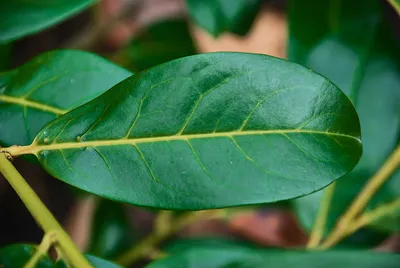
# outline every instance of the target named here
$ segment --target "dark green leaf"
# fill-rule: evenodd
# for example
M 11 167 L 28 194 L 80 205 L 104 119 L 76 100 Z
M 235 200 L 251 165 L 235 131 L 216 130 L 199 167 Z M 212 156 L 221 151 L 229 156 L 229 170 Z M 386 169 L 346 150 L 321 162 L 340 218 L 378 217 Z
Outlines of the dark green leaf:
M 32 0 L 14 0 L 10 1 L 6 0 L 0 0 L 0 43 L 6 43 L 37 32 L 56 24 L 74 15 L 87 8 L 97 1 L 94 0 L 42 0 L 38 1 Z
M 229 267 L 242 268 L 263 268 L 267 267 L 280 268 L 294 267 L 321 268 L 351 268 L 355 267 L 372 268 L 380 267 L 385 268 L 396 268 L 400 262 L 400 255 L 394 254 L 370 252 L 366 251 L 341 251 L 337 250 L 331 251 L 316 251 L 312 252 L 288 250 L 266 249 L 257 249 L 238 244 L 236 245 L 232 242 L 226 242 L 226 246 L 222 241 L 213 246 L 212 243 L 207 247 L 199 246 L 196 243 L 192 245 L 185 243 L 186 247 L 180 251 L 176 251 L 166 258 L 151 263 L 147 268 L 167 268 L 171 267 L 178 268 L 201 268 L 205 267 L 210 268 L 225 268 Z
M 32 245 L 22 244 L 14 244 L 0 249 L 0 268 L 22 268 L 29 261 L 36 251 L 36 246 Z M 46 255 L 43 255 L 35 267 L 40 268 L 66 268 L 65 263 L 61 260 L 55 263 Z M 107 260 L 104 260 L 95 256 L 90 255 L 86 254 L 87 259 L 93 264 L 95 268 L 119 268 L 121 267 Z
M 203 28 L 215 37 L 219 36 L 222 32 L 231 32 L 240 35 L 245 35 L 250 28 L 261 6 L 262 2 L 261 0 L 237 0 L 233 1 L 229 0 L 186 0 L 188 10 L 195 23 Z
M 170 20 L 157 22 L 149 26 L 138 33 L 125 49 L 118 54 L 116 61 L 125 67 L 136 72 L 152 67 L 156 65 L 170 61 L 174 59 L 195 54 L 196 54 L 196 50 L 189 32 L 188 26 L 186 20 L 182 19 L 172 19 Z
M 299 65 L 265 55 L 227 52 L 198 55 L 175 60 L 140 73 L 120 83 L 96 99 L 60 117 L 49 124 L 40 132 L 32 145 L 5 149 L 13 155 L 34 153 L 48 172 L 55 177 L 84 190 L 112 199 L 132 204 L 169 209 L 192 210 L 272 202 L 301 196 L 320 189 L 350 171 L 358 161 L 361 154 L 360 132 L 357 114 L 348 98 L 335 86 L 323 77 Z
M 130 76 L 131 73 L 95 55 L 85 52 L 65 50 L 45 53 L 35 58 L 21 67 L 5 73 L 0 73 L 0 145 L 21 145 L 30 144 L 41 128 L 49 122 L 68 111 L 81 105 L 100 95 L 117 83 Z
M 254 250 L 259 248 L 250 243 L 239 241 L 217 238 L 202 237 L 200 238 L 196 238 L 180 239 L 172 242 L 168 244 L 163 248 L 163 252 L 171 255 L 178 254 L 190 248 L 194 248 L 199 249 L 203 248 L 208 249 L 206 248 L 233 249 L 250 249 Z
M 84 255 L 95 268 L 121 268 L 120 266 L 111 262 L 107 260 L 102 259 L 98 257 L 87 254 Z M 58 261 L 54 264 L 54 268 L 67 268 L 67 267 L 64 261 L 60 260 L 61 261 Z
M 335 83 L 351 98 L 359 114 L 363 136 L 363 155 L 357 166 L 352 173 L 337 182 L 335 192 L 329 213 L 327 232 L 334 224 L 336 219 L 340 216 L 363 187 L 365 183 L 377 170 L 397 144 L 400 133 L 400 44 L 394 35 L 393 30 L 385 20 L 379 1 L 371 0 L 335 1 L 291 0 L 289 16 L 290 26 L 289 58 L 298 62 L 322 74 Z M 307 229 L 311 229 L 317 211 L 316 206 L 319 202 L 319 194 L 294 201 L 303 224 Z M 400 196 L 400 176 L 396 176 L 386 183 L 370 203 L 368 209 L 372 209 L 380 204 L 391 201 Z M 396 218 L 386 222 L 396 222 L 400 224 L 400 213 Z M 380 229 L 387 229 L 394 231 L 390 226 L 384 227 Z
M 95 268 L 121 268 L 120 266 L 107 260 L 102 259 L 98 257 L 87 254 L 85 255 L 90 262 L 91 263 L 93 264 Z
M 123 251 L 134 245 L 134 238 L 132 234 L 132 229 L 129 223 L 123 204 L 110 201 L 106 199 L 100 199 L 97 204 L 93 219 L 91 243 L 89 251 L 91 254 L 108 259 L 111 259 L 115 257 Z
M 32 245 L 20 244 L 15 244 L 0 249 L 0 267 L 5 268 L 22 268 L 30 259 L 36 251 L 36 246 Z M 36 268 L 49 268 L 53 267 L 53 263 L 48 256 L 42 256 L 37 264 Z
M 5 70 L 10 67 L 9 66 L 11 61 L 12 51 L 12 45 L 10 44 L 0 44 L 0 72 Z

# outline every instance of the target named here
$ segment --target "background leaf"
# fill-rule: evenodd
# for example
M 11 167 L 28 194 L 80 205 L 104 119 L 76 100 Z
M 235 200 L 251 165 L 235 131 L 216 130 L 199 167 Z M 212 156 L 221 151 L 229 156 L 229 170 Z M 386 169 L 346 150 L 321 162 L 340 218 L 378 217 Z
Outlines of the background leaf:
M 38 1 L 30 0 L 16 0 L 10 1 L 4 0 L 0 0 L 0 43 L 6 43 L 23 37 L 30 34 L 33 34 L 60 22 L 70 17 L 87 8 L 97 1 L 93 0 L 42 0 Z
M 240 35 L 245 35 L 251 27 L 255 17 L 260 9 L 262 2 L 261 0 L 238 0 L 234 1 L 228 0 L 186 0 L 188 10 L 195 23 L 203 28 L 213 36 L 216 37 L 225 32 L 231 32 Z
M 16 268 L 23 267 L 30 259 L 36 251 L 36 246 L 32 245 L 24 244 L 14 244 L 0 249 L 0 266 L 3 268 Z M 36 268 L 62 268 L 66 267 L 65 263 L 61 260 L 55 263 L 46 255 L 43 255 L 37 264 Z M 95 256 L 90 255 L 86 254 L 87 259 L 97 268 L 119 268 L 121 267 L 107 260 L 102 259 Z
M 92 226 L 92 232 L 89 252 L 94 255 L 104 258 L 109 259 L 116 257 L 116 256 L 132 246 L 135 240 L 132 232 L 132 228 L 129 224 L 129 220 L 125 210 L 123 204 L 107 200 L 108 199 L 99 199 L 96 205 Z
M 312 252 L 302 251 L 271 249 L 257 249 L 229 241 L 224 242 L 222 241 L 209 243 L 208 247 L 199 246 L 196 241 L 191 246 L 188 241 L 184 241 L 186 248 L 180 247 L 182 251 L 174 251 L 170 256 L 152 263 L 147 268 L 185 267 L 198 268 L 196 267 L 219 268 L 233 267 L 238 268 L 255 268 L 272 267 L 276 268 L 293 267 L 321 268 L 340 267 L 344 268 L 363 267 L 378 267 L 393 268 L 397 267 L 400 260 L 400 256 L 395 254 L 381 253 L 362 251 L 316 251 Z
M 318 190 L 350 171 L 357 162 L 361 153 L 360 135 L 357 115 L 349 100 L 339 89 L 324 78 L 298 65 L 276 58 L 263 55 L 240 53 L 212 53 L 183 58 L 149 69 L 123 81 L 101 96 L 55 120 L 44 128 L 31 146 L 11 149 L 13 155 L 31 153 L 36 154 L 42 164 L 51 175 L 86 191 L 112 199 L 132 204 L 169 209 L 192 210 L 271 202 L 297 197 Z
M 196 50 L 194 46 L 193 41 L 190 35 L 187 22 L 183 19 L 171 19 L 163 21 L 158 21 L 141 30 L 133 39 L 126 48 L 119 52 L 115 59 L 121 65 L 135 72 L 141 71 L 159 64 L 167 62 L 177 58 L 196 54 Z
M 289 7 L 290 34 L 289 51 L 289 59 L 296 61 L 320 73 L 333 81 L 350 97 L 355 105 L 360 117 L 363 141 L 363 156 L 354 171 L 337 182 L 334 196 L 331 205 L 328 218 L 328 231 L 332 228 L 336 219 L 342 214 L 370 177 L 374 174 L 397 144 L 400 133 L 400 56 L 399 43 L 394 35 L 393 30 L 385 20 L 379 1 L 372 0 L 340 1 L 333 1 L 291 0 Z M 295 200 L 296 211 L 303 225 L 310 230 L 317 211 L 314 205 L 319 204 L 320 193 Z M 400 173 L 386 183 L 370 203 L 368 209 L 372 209 L 380 204 L 391 201 L 400 196 Z M 393 226 L 400 226 L 400 216 L 375 226 L 382 230 L 396 231 Z
M 102 259 L 98 257 L 87 254 L 84 255 L 95 268 L 120 268 L 122 267 L 118 265 L 107 260 Z M 61 260 L 55 263 L 53 267 L 56 268 L 67 268 L 67 267 L 63 261 Z
M 44 53 L 17 69 L 4 73 L 0 73 L 0 144 L 4 146 L 30 144 L 41 128 L 47 123 L 68 111 L 77 107 L 91 100 L 104 92 L 117 83 L 133 74 L 128 71 L 92 54 L 86 52 L 66 50 Z
M 22 244 L 14 244 L 0 249 L 0 267 L 5 268 L 14 268 L 23 267 L 30 259 L 36 251 L 36 246 L 32 245 Z M 52 260 L 47 256 L 42 256 L 37 264 L 36 268 L 52 268 L 53 264 Z
M 9 66 L 11 61 L 12 49 L 12 45 L 10 44 L 0 44 L 0 71 L 3 71 L 10 67 Z

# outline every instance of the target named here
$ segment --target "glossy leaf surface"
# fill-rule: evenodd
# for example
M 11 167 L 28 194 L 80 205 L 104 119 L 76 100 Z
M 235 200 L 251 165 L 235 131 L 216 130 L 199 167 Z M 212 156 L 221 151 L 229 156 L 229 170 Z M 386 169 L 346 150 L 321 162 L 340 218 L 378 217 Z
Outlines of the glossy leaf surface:
M 159 64 L 163 63 L 182 57 L 196 54 L 196 50 L 189 32 L 187 21 L 183 19 L 172 19 L 164 21 L 158 21 L 137 33 L 127 47 L 120 52 L 117 56 L 116 61 L 125 67 L 135 72 L 141 71 Z
M 233 267 L 238 268 L 257 268 L 272 267 L 276 268 L 295 267 L 320 268 L 335 268 L 339 267 L 343 268 L 364 267 L 374 268 L 378 267 L 393 268 L 397 267 L 400 260 L 400 256 L 395 254 L 381 253 L 362 251 L 317 251 L 311 252 L 270 249 L 270 250 L 250 248 L 239 244 L 236 245 L 232 242 L 218 243 L 213 246 L 210 243 L 208 247 L 199 246 L 195 244 L 191 246 L 185 241 L 186 248 L 179 252 L 176 251 L 166 258 L 156 261 L 146 267 L 151 268 L 184 267 L 198 268 L 196 267 L 219 268 Z
M 105 199 L 100 199 L 97 203 L 93 219 L 92 228 L 92 232 L 89 252 L 94 255 L 108 259 L 111 259 L 134 245 L 134 238 L 132 234 L 132 228 L 129 224 L 129 220 L 124 209 L 124 205 L 120 203 L 115 202 Z
M 65 50 L 44 53 L 19 68 L 0 74 L 0 145 L 23 145 L 30 144 L 42 127 L 52 120 L 72 109 L 77 107 L 89 101 L 103 93 L 117 83 L 130 76 L 130 72 L 90 53 L 76 51 Z
M 93 0 L 42 0 L 38 1 L 16 0 L 9 1 L 5 0 L 0 0 L 0 43 L 6 43 L 23 37 L 27 35 L 36 33 L 60 22 L 70 17 L 87 8 L 97 1 Z
M 331 205 L 328 218 L 328 230 L 333 226 L 336 219 L 342 214 L 370 177 L 374 174 L 397 144 L 400 133 L 400 70 L 400 45 L 394 34 L 394 30 L 385 19 L 380 2 L 375 0 L 339 1 L 321 1 L 317 2 L 310 0 L 291 0 L 290 5 L 290 31 L 289 58 L 302 64 L 320 73 L 338 85 L 353 101 L 360 117 L 363 141 L 363 156 L 353 172 L 337 182 L 334 196 Z M 386 183 L 369 204 L 368 210 L 400 197 L 400 178 L 399 173 Z M 300 220 L 307 229 L 311 229 L 316 213 L 315 204 L 319 204 L 319 195 L 313 195 L 295 201 Z M 400 219 L 399 215 L 387 221 L 387 227 L 382 220 L 378 228 L 384 230 L 395 231 L 393 222 L 400 224 Z
M 36 251 L 36 246 L 32 245 L 20 244 L 14 244 L 0 249 L 0 267 L 5 268 L 16 268 L 23 267 L 30 259 Z M 42 256 L 38 262 L 36 268 L 52 268 L 53 264 L 52 260 L 47 256 Z
M 238 0 L 234 1 L 228 0 L 186 0 L 188 10 L 195 23 L 203 28 L 213 36 L 216 37 L 225 32 L 231 32 L 240 35 L 244 35 L 247 33 L 251 26 L 255 17 L 260 9 L 262 1 L 258 0 Z
M 35 153 L 43 166 L 51 175 L 79 188 L 101 196 L 137 205 L 173 209 L 192 210 L 271 202 L 297 197 L 318 190 L 350 171 L 357 162 L 361 153 L 360 133 L 357 115 L 350 101 L 337 87 L 321 76 L 299 65 L 280 59 L 263 55 L 240 53 L 212 53 L 178 59 L 140 73 L 120 83 L 96 99 L 53 121 L 40 132 L 32 145 L 24 147 L 9 148 L 12 155 Z

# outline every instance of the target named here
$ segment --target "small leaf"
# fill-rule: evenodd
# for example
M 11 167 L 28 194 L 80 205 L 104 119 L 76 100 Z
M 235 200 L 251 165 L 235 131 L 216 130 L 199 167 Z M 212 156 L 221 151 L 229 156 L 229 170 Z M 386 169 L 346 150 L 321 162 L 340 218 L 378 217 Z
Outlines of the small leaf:
M 339 218 L 364 186 L 366 181 L 375 173 L 398 143 L 400 128 L 400 56 L 399 43 L 391 27 L 385 19 L 382 8 L 379 1 L 371 0 L 338 1 L 333 2 L 306 0 L 291 0 L 289 6 L 290 37 L 289 48 L 289 58 L 318 72 L 330 79 L 340 87 L 353 101 L 360 117 L 363 139 L 363 156 L 354 171 L 337 182 L 335 191 L 329 211 L 327 233 Z M 393 201 L 400 196 L 400 171 L 397 176 L 393 176 L 378 192 L 368 206 L 368 211 L 382 204 Z M 317 193 L 315 197 L 309 196 L 304 200 L 300 199 L 295 200 L 298 215 L 303 224 L 307 229 L 311 229 L 316 213 L 315 205 L 319 205 L 319 198 Z M 381 220 L 378 228 L 387 232 L 396 230 L 394 222 L 400 227 L 400 213 L 388 220 Z
M 42 0 L 38 1 L 16 0 L 8 1 L 2 0 L 0 3 L 0 43 L 5 43 L 10 42 L 28 35 L 33 34 L 58 23 L 80 12 L 96 2 L 95 0 Z
M 164 21 L 159 21 L 140 31 L 133 39 L 116 57 L 116 62 L 129 69 L 135 72 L 141 71 L 159 64 L 167 62 L 177 58 L 196 54 L 196 50 L 189 32 L 188 26 L 186 20 L 182 19 L 172 19 Z
M 187 242 L 185 242 L 186 247 L 179 251 L 174 251 L 171 256 L 155 261 L 146 267 L 151 268 L 188 267 L 194 268 L 201 267 L 214 268 L 224 268 L 228 267 L 243 268 L 285 267 L 330 268 L 377 267 L 396 268 L 400 262 L 400 256 L 396 254 L 381 253 L 364 251 L 340 251 L 336 250 L 328 251 L 302 251 L 271 249 L 257 249 L 239 244 L 235 245 L 234 242 L 226 242 L 225 246 L 222 241 L 216 244 L 210 243 L 207 248 L 197 243 L 191 245 Z
M 210 33 L 212 36 L 217 37 L 224 32 L 230 32 L 244 36 L 249 30 L 261 6 L 262 2 L 261 0 L 237 0 L 233 1 L 229 0 L 186 0 L 188 10 L 194 21 L 200 26 Z
M 181 210 L 193 210 L 272 202 L 292 198 L 311 193 L 325 186 L 350 171 L 357 162 L 361 153 L 360 133 L 357 115 L 350 101 L 337 87 L 321 76 L 310 71 L 299 65 L 280 59 L 259 54 L 233 53 L 212 53 L 178 59 L 142 72 L 120 83 L 96 99 L 51 122 L 39 133 L 32 145 L 5 149 L 12 155 L 35 154 L 43 166 L 51 175 L 79 188 L 104 197 L 136 205 Z
M 44 53 L 17 69 L 4 73 L 0 73 L 0 145 L 30 144 L 41 128 L 55 118 L 91 100 L 104 92 L 117 83 L 130 76 L 131 73 L 97 56 L 86 52 L 65 50 Z
M 37 250 L 36 246 L 32 245 L 20 244 L 14 244 L 0 249 L 0 267 L 5 268 L 16 268 L 23 267 L 27 263 Z M 49 257 L 45 255 L 46 256 L 42 256 L 35 267 L 40 268 L 49 268 L 53 267 L 53 263 Z
M 108 259 L 111 259 L 134 245 L 134 238 L 132 234 L 132 228 L 129 224 L 129 220 L 124 209 L 123 204 L 104 199 L 100 199 L 97 204 L 93 219 L 92 228 L 92 234 L 89 252 L 94 255 Z

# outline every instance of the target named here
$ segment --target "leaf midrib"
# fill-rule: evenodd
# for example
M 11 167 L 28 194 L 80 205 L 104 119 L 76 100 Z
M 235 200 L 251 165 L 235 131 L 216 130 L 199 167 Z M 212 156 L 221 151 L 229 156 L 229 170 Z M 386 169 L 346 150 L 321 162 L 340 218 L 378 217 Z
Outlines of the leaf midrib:
M 124 145 L 134 145 L 142 143 L 149 143 L 182 140 L 188 140 L 206 138 L 228 137 L 252 135 L 277 134 L 300 133 L 309 134 L 316 134 L 349 138 L 355 140 L 361 144 L 361 140 L 357 137 L 340 133 L 301 129 L 290 129 L 286 130 L 255 130 L 243 131 L 221 132 L 198 134 L 193 134 L 177 135 L 156 137 L 134 138 L 136 139 L 129 138 L 110 140 L 100 140 L 88 141 L 70 142 L 58 143 L 54 142 L 50 144 L 38 145 L 36 139 L 31 145 L 25 146 L 12 146 L 3 150 L 13 156 L 17 156 L 27 154 L 32 154 L 36 155 L 42 151 L 48 151 L 68 149 L 75 149 L 89 147 L 98 147 Z
M 63 110 L 55 107 L 30 100 L 24 98 L 18 97 L 14 97 L 7 95 L 0 95 L 0 102 L 10 103 L 24 107 L 27 107 L 55 114 L 58 116 L 64 114 L 68 112 L 67 110 Z

